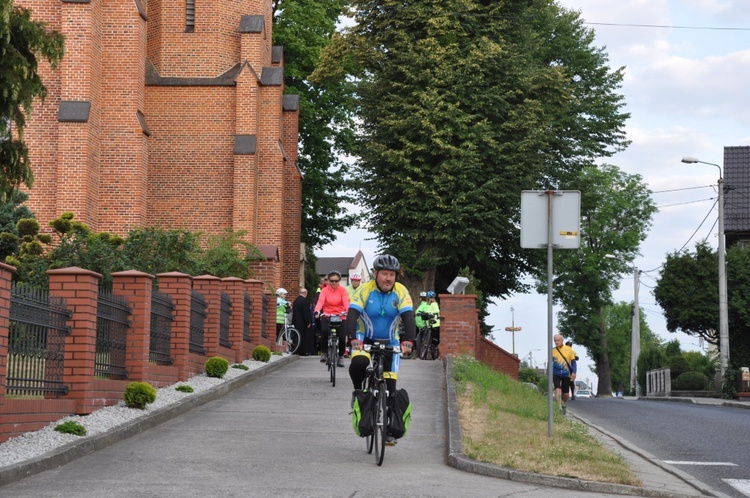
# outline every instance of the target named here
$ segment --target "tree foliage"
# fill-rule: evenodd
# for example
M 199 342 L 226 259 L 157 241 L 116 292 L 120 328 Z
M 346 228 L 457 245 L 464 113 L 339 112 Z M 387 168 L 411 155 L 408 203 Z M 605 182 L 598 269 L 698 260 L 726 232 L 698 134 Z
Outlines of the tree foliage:
M 632 262 L 638 253 L 639 244 L 646 238 L 656 208 L 640 175 L 625 174 L 613 165 L 585 168 L 576 178 L 565 185 L 565 190 L 579 190 L 581 194 L 580 250 L 557 250 L 554 255 L 553 299 L 562 306 L 558 326 L 560 333 L 586 348 L 595 365 L 598 378 L 598 395 L 611 395 L 611 348 L 609 344 L 609 323 L 606 312 L 612 301 L 612 292 L 619 284 L 621 274 L 630 273 Z M 546 265 L 536 269 L 540 292 L 546 292 Z M 615 256 L 611 260 L 607 255 Z
M 302 241 L 312 248 L 320 247 L 334 240 L 336 231 L 344 231 L 355 223 L 355 216 L 347 211 L 344 201 L 354 202 L 349 186 L 348 165 L 340 158 L 351 150 L 353 122 L 352 86 L 346 79 L 332 78 L 312 81 L 310 77 L 320 63 L 321 53 L 336 33 L 336 23 L 346 4 L 341 0 L 275 0 L 273 6 L 274 16 L 273 43 L 284 47 L 285 93 L 300 95 L 299 148 L 299 168 L 303 174 L 302 203 Z
M 61 34 L 53 30 L 48 30 L 44 23 L 31 20 L 31 13 L 28 9 L 14 5 L 12 0 L 0 0 L 0 200 L 5 202 L 13 190 L 23 185 L 31 187 L 33 183 L 33 176 L 28 155 L 28 149 L 23 140 L 23 134 L 26 124 L 26 117 L 32 110 L 32 104 L 35 97 L 43 100 L 46 96 L 46 89 L 39 74 L 38 56 L 44 57 L 55 68 L 64 55 L 64 40 Z
M 711 344 L 719 345 L 718 254 L 705 240 L 696 244 L 694 252 L 683 250 L 668 254 L 654 291 L 655 300 L 664 311 L 669 332 L 681 331 L 687 334 L 702 338 Z M 750 248 L 737 244 L 731 246 L 726 252 L 729 344 L 730 348 L 730 362 L 737 366 L 750 366 Z
M 371 208 L 367 219 L 383 249 L 398 254 L 414 287 L 442 289 L 466 266 L 483 278 L 481 288 L 488 298 L 507 295 L 524 288 L 519 279 L 530 268 L 530 253 L 519 248 L 520 191 L 556 185 L 598 156 L 605 156 L 624 147 L 622 97 L 617 92 L 622 80 L 622 70 L 610 71 L 604 51 L 591 46 L 594 32 L 584 27 L 577 13 L 566 11 L 550 0 L 527 2 L 447 1 L 438 4 L 424 1 L 356 0 L 351 3 L 355 24 L 332 50 L 346 66 L 356 69 L 357 99 L 360 120 L 355 169 L 363 202 Z

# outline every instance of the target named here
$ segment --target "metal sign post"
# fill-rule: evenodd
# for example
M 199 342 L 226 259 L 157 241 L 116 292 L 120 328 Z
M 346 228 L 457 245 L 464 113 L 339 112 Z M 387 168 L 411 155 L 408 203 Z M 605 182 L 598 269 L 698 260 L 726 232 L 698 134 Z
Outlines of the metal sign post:
M 521 248 L 547 248 L 547 274 L 548 301 L 547 305 L 548 337 L 548 359 L 547 363 L 548 387 L 548 436 L 553 437 L 553 420 L 554 396 L 552 350 L 554 330 L 553 323 L 553 248 L 564 249 L 578 249 L 580 245 L 580 191 L 522 191 L 521 202 Z

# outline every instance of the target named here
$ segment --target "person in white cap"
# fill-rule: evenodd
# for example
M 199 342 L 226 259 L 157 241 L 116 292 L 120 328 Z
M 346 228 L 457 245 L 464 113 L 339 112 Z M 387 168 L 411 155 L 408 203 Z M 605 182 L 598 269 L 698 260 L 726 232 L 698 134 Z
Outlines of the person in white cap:
M 276 330 L 276 340 L 278 341 L 279 336 L 284 327 L 285 323 L 286 314 L 290 312 L 290 305 L 286 299 L 287 293 L 286 289 L 282 288 L 278 288 L 276 292 L 277 298 Z

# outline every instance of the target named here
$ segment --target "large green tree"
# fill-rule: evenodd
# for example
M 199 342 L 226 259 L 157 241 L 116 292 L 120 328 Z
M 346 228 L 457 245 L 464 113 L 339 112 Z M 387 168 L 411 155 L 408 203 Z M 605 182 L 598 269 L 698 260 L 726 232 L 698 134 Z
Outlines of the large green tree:
M 609 339 L 609 325 L 605 311 L 612 303 L 612 292 L 619 284 L 620 276 L 629 273 L 641 242 L 645 239 L 656 209 L 647 187 L 639 175 L 629 175 L 610 165 L 585 168 L 575 180 L 567 183 L 565 190 L 581 190 L 581 219 L 580 250 L 555 250 L 553 295 L 554 301 L 562 306 L 558 326 L 560 333 L 586 348 L 595 365 L 598 378 L 598 395 L 611 395 L 612 387 Z M 546 265 L 537 269 L 540 292 L 546 292 Z
M 31 112 L 34 99 L 39 98 L 43 100 L 46 95 L 46 89 L 39 74 L 38 56 L 45 58 L 55 67 L 63 57 L 64 49 L 64 40 L 60 33 L 48 29 L 44 23 L 31 20 L 31 13 L 28 9 L 14 5 L 12 0 L 0 0 L 0 201 L 4 202 L 11 195 L 13 190 L 23 185 L 31 187 L 33 183 L 33 176 L 28 154 L 28 149 L 23 140 L 23 134 L 26 124 L 26 117 Z
M 702 338 L 711 344 L 719 346 L 718 256 L 716 250 L 710 247 L 705 240 L 696 244 L 694 252 L 684 250 L 668 254 L 660 274 L 654 293 L 655 300 L 664 311 L 667 322 L 667 329 L 671 332 L 681 331 L 687 334 Z M 750 248 L 738 244 L 730 247 L 726 253 L 730 359 L 730 363 L 736 367 L 750 366 Z
M 355 215 L 347 211 L 344 202 L 353 200 L 348 177 L 348 165 L 341 158 L 351 151 L 353 133 L 353 116 L 352 84 L 345 79 L 329 78 L 312 81 L 310 77 L 320 63 L 321 53 L 336 33 L 336 24 L 346 5 L 345 0 L 275 0 L 273 4 L 274 21 L 273 34 L 274 44 L 284 46 L 285 93 L 300 95 L 299 150 L 299 168 L 303 174 L 302 193 L 302 239 L 312 257 L 312 250 L 335 240 L 335 232 L 343 232 L 355 222 Z
M 531 252 L 519 248 L 520 191 L 555 186 L 596 157 L 608 155 L 626 146 L 622 97 L 617 92 L 622 80 L 622 71 L 609 69 L 605 52 L 592 46 L 594 32 L 584 27 L 577 13 L 566 11 L 551 0 L 515 1 L 459 0 L 435 1 L 353 0 L 352 13 L 355 24 L 344 36 L 347 52 L 338 46 L 331 47 L 336 59 L 356 68 L 357 100 L 360 121 L 355 168 L 371 229 L 377 234 L 382 249 L 398 254 L 406 269 L 405 282 L 412 291 L 428 288 L 443 289 L 466 266 L 482 278 L 482 290 L 488 297 L 503 296 L 524 288 L 519 280 L 530 266 Z
M 603 312 L 608 335 L 607 343 L 611 374 L 611 384 L 615 390 L 627 391 L 630 381 L 633 304 L 624 302 L 605 307 Z M 652 332 L 645 319 L 644 313 L 639 313 L 641 350 L 661 344 L 658 336 Z M 597 373 L 595 367 L 593 372 Z

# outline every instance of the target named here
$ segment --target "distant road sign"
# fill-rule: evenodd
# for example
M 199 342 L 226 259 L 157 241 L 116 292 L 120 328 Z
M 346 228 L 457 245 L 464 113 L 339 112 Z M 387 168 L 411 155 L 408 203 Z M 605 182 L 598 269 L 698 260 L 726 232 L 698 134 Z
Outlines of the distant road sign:
M 514 332 L 516 331 L 520 331 L 523 329 L 520 327 L 505 327 L 505 330 L 508 331 Z

